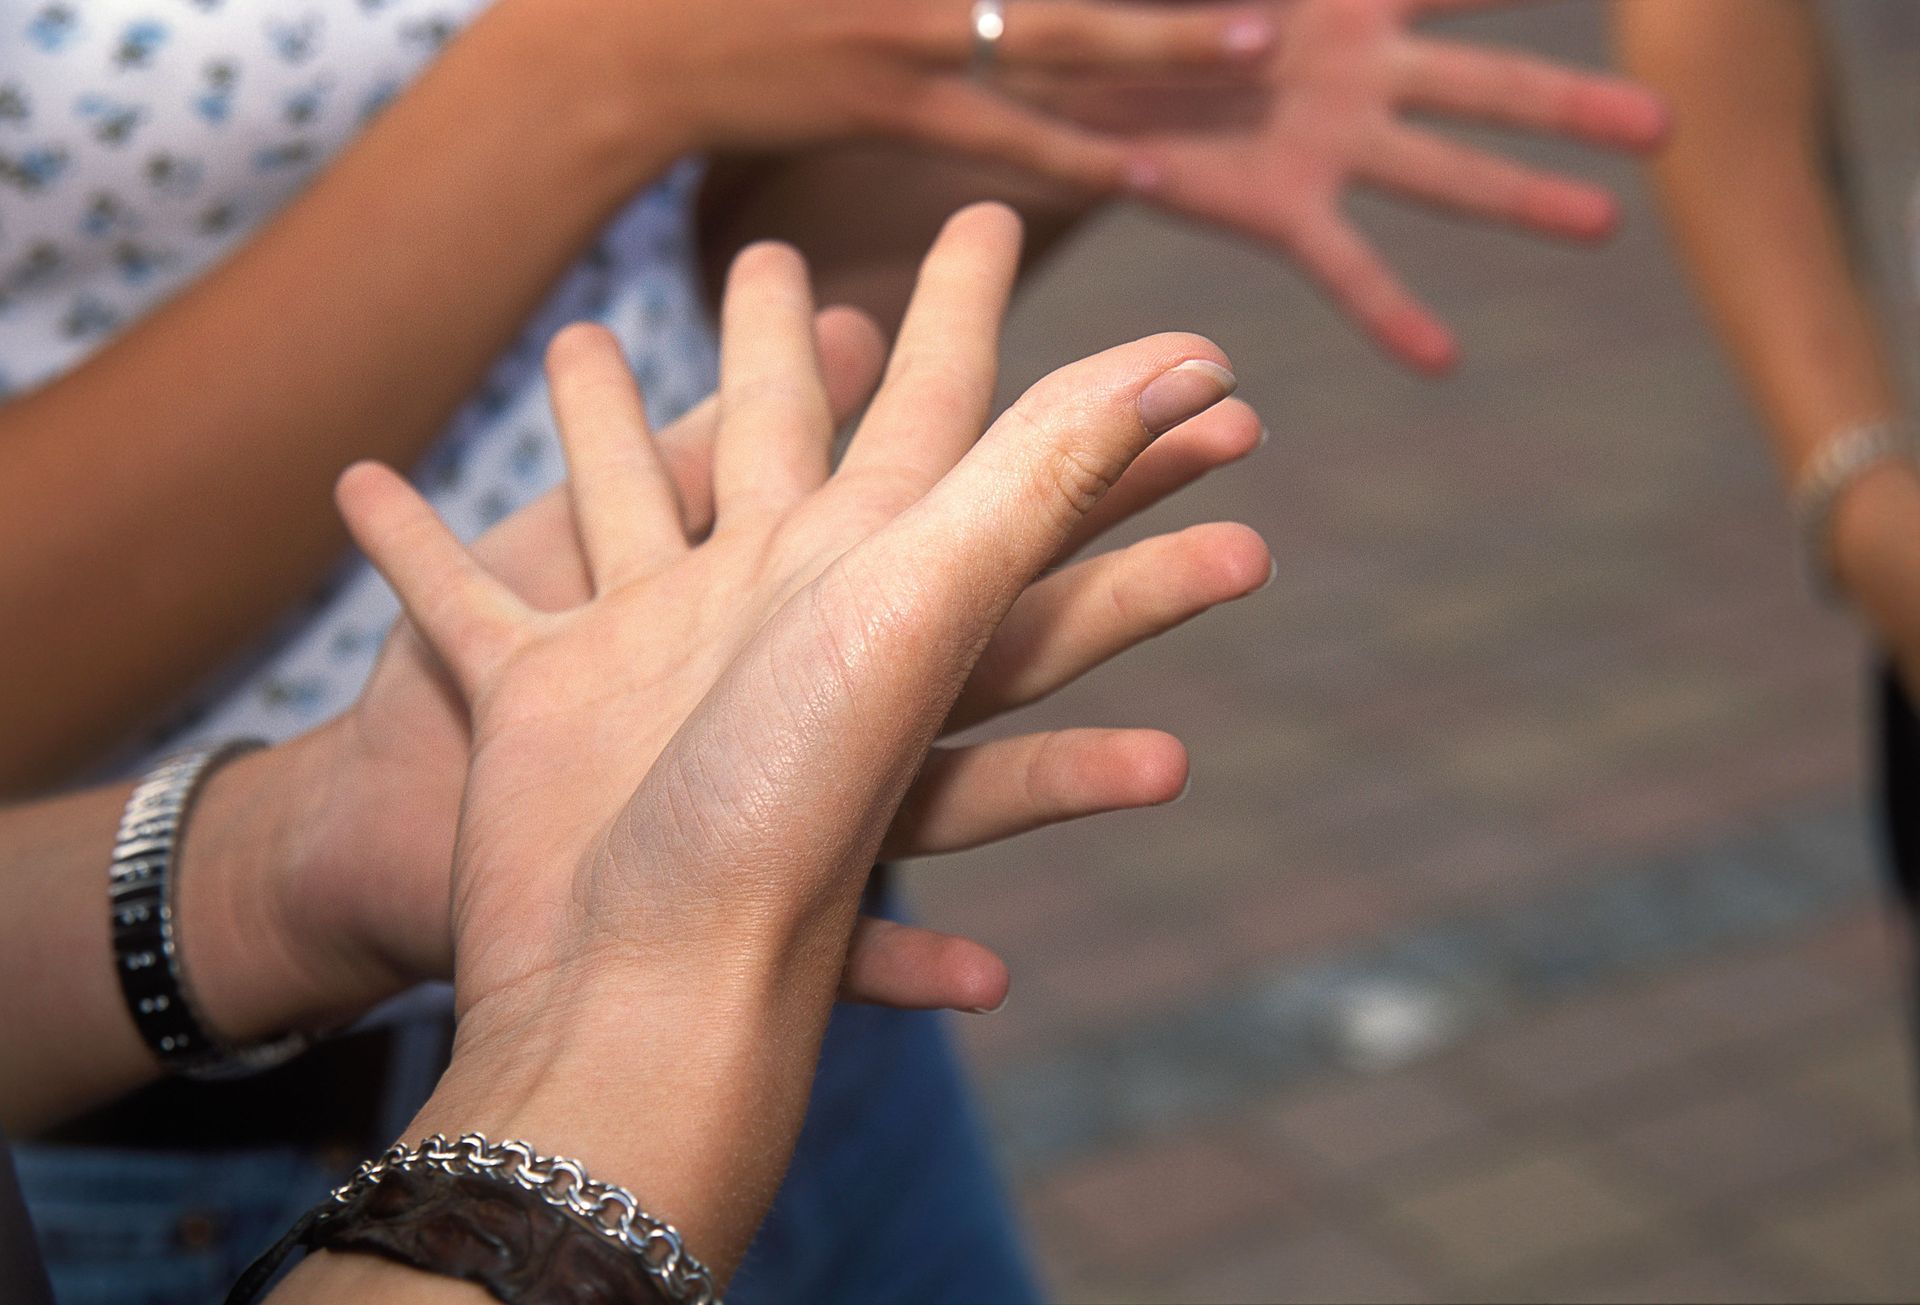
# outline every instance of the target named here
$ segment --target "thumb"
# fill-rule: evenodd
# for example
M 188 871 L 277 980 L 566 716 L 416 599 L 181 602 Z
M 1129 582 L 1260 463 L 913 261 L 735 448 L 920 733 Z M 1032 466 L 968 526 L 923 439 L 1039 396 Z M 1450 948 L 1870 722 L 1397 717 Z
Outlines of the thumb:
M 1237 385 L 1223 352 L 1200 336 L 1171 332 L 1117 347 L 1057 370 L 1031 387 L 939 483 L 868 542 L 870 575 L 909 575 L 936 580 L 931 595 L 948 615 L 984 637 L 1018 595 L 1058 554 L 1088 513 L 1156 437 L 1222 401 Z

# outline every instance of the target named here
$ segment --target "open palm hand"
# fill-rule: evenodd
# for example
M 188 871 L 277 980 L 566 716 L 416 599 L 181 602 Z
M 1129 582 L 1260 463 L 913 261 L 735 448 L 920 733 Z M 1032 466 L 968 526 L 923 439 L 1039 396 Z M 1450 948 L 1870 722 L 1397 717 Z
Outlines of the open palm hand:
M 1290 255 L 1342 311 L 1391 354 L 1426 372 L 1451 366 L 1458 350 L 1450 330 L 1419 302 L 1343 210 L 1348 191 L 1363 186 L 1463 215 L 1550 236 L 1582 240 L 1604 238 L 1617 224 L 1617 205 L 1606 189 L 1508 160 L 1408 121 L 1410 113 L 1426 113 L 1556 135 L 1598 147 L 1640 151 L 1656 146 L 1665 132 L 1665 112 L 1658 97 L 1632 83 L 1472 42 L 1423 36 L 1413 26 L 1426 17 L 1513 5 L 1519 0 L 1267 0 L 1274 38 L 1257 86 L 1163 82 L 1085 93 L 1057 106 L 1088 125 L 1132 137 L 1136 189 L 1157 203 L 1272 244 Z
M 992 384 L 995 335 L 1015 263 L 1018 229 L 1004 210 L 979 208 L 957 218 L 931 256 L 889 374 L 836 475 L 827 475 L 832 407 L 819 379 L 804 271 L 788 250 L 762 246 L 743 255 L 729 290 L 713 463 L 714 529 L 693 543 L 675 482 L 655 449 L 624 366 L 601 335 L 580 330 L 556 343 L 555 398 L 572 470 L 572 514 L 590 566 L 593 600 L 556 612 L 514 596 L 457 547 L 411 490 L 383 468 L 359 467 L 342 482 L 342 506 L 367 551 L 397 585 L 413 619 L 455 674 L 454 694 L 471 710 L 473 749 L 452 892 L 459 965 L 508 972 L 545 950 L 505 919 L 565 921 L 576 893 L 567 874 L 534 875 L 524 867 L 574 865 L 611 835 L 608 821 L 749 639 L 858 541 L 889 520 L 966 452 L 984 419 Z M 1022 594 L 974 676 L 951 685 L 953 728 L 1019 705 L 1196 610 L 1255 588 L 1270 567 L 1263 545 L 1241 526 L 1204 527 L 1065 569 Z M 1062 818 L 1171 798 L 1184 778 L 1185 754 L 1164 734 L 1076 730 L 939 751 L 922 767 L 905 815 L 885 826 L 887 851 L 913 852 L 971 845 Z M 975 944 L 866 921 L 848 975 L 849 987 L 904 1004 L 994 1004 L 1005 991 L 1005 968 Z M 1063 617 L 1110 587 L 1171 563 L 1179 581 L 1153 587 L 1150 604 L 1062 631 Z M 1145 457 L 1103 510 L 1109 515 L 1142 506 L 1177 483 L 1199 445 L 1189 440 L 1186 463 Z M 1101 521 L 1079 517 L 1054 552 L 1078 546 Z

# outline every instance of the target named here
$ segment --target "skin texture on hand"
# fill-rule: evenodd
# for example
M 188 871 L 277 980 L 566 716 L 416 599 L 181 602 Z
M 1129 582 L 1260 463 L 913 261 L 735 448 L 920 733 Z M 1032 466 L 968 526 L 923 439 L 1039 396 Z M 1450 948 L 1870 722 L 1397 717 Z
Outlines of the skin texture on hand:
M 352 532 L 394 585 L 472 714 L 472 749 L 454 861 L 455 991 L 461 1018 L 453 1067 L 416 1127 L 478 1127 L 581 1156 L 595 1174 L 640 1185 L 724 1274 L 744 1245 L 790 1154 L 826 1014 L 843 972 L 866 868 L 994 631 L 1154 437 L 1222 401 L 1234 382 L 1217 350 L 1196 336 L 1158 336 L 1094 357 L 1041 381 L 975 443 L 991 387 L 991 354 L 1018 234 L 1010 213 L 988 206 L 958 215 L 931 256 L 884 386 L 836 471 L 829 466 L 831 420 L 808 330 L 812 309 L 802 267 L 789 249 L 759 245 L 739 259 L 726 303 L 712 532 L 692 540 L 623 368 L 582 366 L 560 393 L 574 513 L 592 579 L 593 596 L 564 612 L 528 607 L 457 544 L 417 494 L 393 473 L 365 464 L 343 476 L 338 497 Z M 324 1256 L 302 1268 L 304 1291 L 329 1271 Z M 662 727 L 661 701 L 684 701 L 677 720 Z
M 1422 372 L 1444 372 L 1459 352 L 1450 330 L 1419 302 L 1343 211 L 1348 190 L 1362 185 L 1457 214 L 1554 237 L 1593 241 L 1611 233 L 1618 207 L 1605 189 L 1521 165 L 1412 123 L 1410 114 L 1423 113 L 1558 135 L 1602 148 L 1644 151 L 1660 142 L 1666 115 L 1657 97 L 1629 83 L 1572 69 L 1536 57 L 1415 33 L 1421 18 L 1512 4 L 1516 0 L 1269 0 L 1275 38 L 1258 88 L 1167 83 L 1120 87 L 1105 94 L 1079 92 L 1055 105 L 1089 125 L 1128 135 L 1134 144 L 1131 181 L 1134 192 L 1163 206 L 1267 242 L 1290 255 L 1340 309 L 1388 353 Z
M 448 871 L 468 751 L 464 711 L 425 650 L 404 628 L 395 635 L 359 709 L 322 729 L 219 769 L 197 801 L 178 869 L 176 924 L 199 1010 L 215 1029 L 242 1044 L 297 1029 L 337 1028 L 424 975 L 448 974 Z M 37 906 L 0 945 L 0 990 L 13 998 L 0 1021 L 0 1117 L 14 1133 L 30 1133 L 155 1079 L 158 1066 L 134 1031 L 109 965 L 72 967 L 72 958 L 108 952 L 100 881 L 126 785 L 0 811 L 0 877 Z M 990 646 L 1004 670 L 982 669 L 970 681 L 1012 702 L 1045 690 L 1054 675 L 1246 588 L 1263 553 L 1232 528 L 1198 527 L 1109 555 L 1075 578 L 1071 569 L 1039 583 Z M 1151 801 L 1176 787 L 1185 763 L 1175 744 L 1118 731 L 1072 730 L 1038 738 L 1024 762 L 991 749 L 935 752 L 890 835 L 903 850 L 954 846 L 1085 812 L 1106 793 Z M 843 986 L 846 997 L 917 1006 L 993 1004 L 1005 993 L 1005 967 L 979 944 L 881 920 L 858 923 Z M 1063 556 L 1096 538 L 1105 528 L 1255 447 L 1258 421 L 1231 399 L 1160 438 L 1076 530 Z M 475 551 L 526 600 L 554 611 L 583 602 L 591 592 L 565 492 L 557 491 L 488 532 Z M 828 309 L 814 324 L 832 409 L 845 414 L 861 404 L 882 364 L 879 338 L 858 314 Z M 693 535 L 712 522 L 711 471 L 716 403 L 659 436 Z M 1059 646 L 1061 621 L 1074 620 L 1092 647 Z
M 306 768 L 318 778 L 308 815 L 290 822 L 314 837 L 281 878 L 283 932 L 329 950 L 307 968 L 339 976 L 329 986 L 383 995 L 414 979 L 449 974 L 447 865 L 465 776 L 468 734 L 462 701 L 416 637 L 403 625 L 390 642 L 359 705 L 307 743 L 329 759 Z M 1060 569 L 1019 599 L 963 690 L 947 728 L 959 730 L 1037 700 L 1124 649 L 1263 583 L 1271 566 L 1264 546 L 1244 527 L 1209 523 Z M 889 858 L 952 851 L 1081 815 L 1169 800 L 1184 787 L 1186 758 L 1176 741 L 1152 731 L 1080 729 L 933 750 L 883 845 Z M 1010 222 L 1000 210 L 987 208 L 958 223 L 928 265 L 917 315 L 904 332 L 868 424 L 912 426 L 928 404 L 944 404 L 962 426 L 983 424 L 994 373 L 993 337 L 1011 280 Z M 847 997 L 896 1005 L 991 1009 L 1007 995 L 1008 974 L 999 959 L 975 942 L 871 919 L 861 923 L 846 979 Z M 1257 445 L 1259 422 L 1247 406 L 1231 399 L 1176 427 L 1128 469 L 1110 495 L 1074 529 L 1060 556 L 1064 563 L 1110 527 Z M 590 596 L 573 510 L 559 492 L 522 512 L 481 540 L 475 552 L 523 601 L 541 610 L 562 610 Z M 731 420 L 724 391 L 658 436 L 683 528 L 696 539 L 712 525 L 716 435 Z M 879 368 L 879 339 L 859 315 L 830 309 L 815 322 L 814 339 L 826 380 L 826 408 L 835 424 L 861 405 Z M 563 427 L 604 410 L 591 396 L 621 393 L 630 384 L 616 349 L 599 331 L 576 329 L 557 341 L 551 369 Z M 657 715 L 637 746 L 654 749 L 678 721 L 671 697 L 654 696 Z M 656 647 L 654 660 L 678 658 L 685 633 Z M 743 331 L 755 318 L 735 313 Z

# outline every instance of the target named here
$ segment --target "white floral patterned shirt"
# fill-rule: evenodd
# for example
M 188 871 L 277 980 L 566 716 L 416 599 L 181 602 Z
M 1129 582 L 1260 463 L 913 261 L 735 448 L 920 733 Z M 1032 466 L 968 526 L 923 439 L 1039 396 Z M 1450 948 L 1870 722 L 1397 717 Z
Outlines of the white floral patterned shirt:
M 485 3 L 475 0 L 0 0 L 0 396 L 43 383 L 71 369 L 237 247 L 334 157 Z M 568 320 L 601 320 L 622 339 L 657 421 L 671 419 L 713 387 L 715 348 L 694 272 L 689 215 L 698 167 L 690 161 L 624 211 L 562 281 L 415 470 L 416 481 L 458 532 L 469 538 L 557 481 L 563 472 L 539 365 L 545 341 Z M 341 711 L 356 695 L 398 607 L 376 575 L 358 560 L 344 560 L 337 574 L 254 650 L 221 671 L 184 703 L 160 737 L 140 741 L 123 761 L 200 738 L 244 734 L 280 739 Z

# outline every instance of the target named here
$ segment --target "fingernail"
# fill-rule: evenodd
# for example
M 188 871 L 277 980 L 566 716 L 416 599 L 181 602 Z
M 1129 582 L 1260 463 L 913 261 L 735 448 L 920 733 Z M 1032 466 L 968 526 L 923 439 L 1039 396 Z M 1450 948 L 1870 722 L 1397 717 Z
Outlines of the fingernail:
M 1270 587 L 1277 577 L 1277 558 L 1270 558 L 1268 575 L 1253 592 L 1260 592 Z
M 1144 388 L 1138 399 L 1138 411 L 1147 430 L 1157 436 L 1215 405 L 1234 391 L 1238 382 L 1232 372 L 1209 360 L 1196 359 L 1183 362 L 1157 378 Z
M 967 1008 L 967 1013 L 979 1015 L 988 1015 L 996 1013 L 1005 1008 L 1010 992 L 997 1004 L 989 1008 Z
M 1257 441 L 1256 448 L 1263 448 L 1268 444 L 1270 437 L 1270 429 L 1263 423 L 1260 428 Z
M 1275 32 L 1271 24 L 1263 18 L 1250 16 L 1233 20 L 1223 31 L 1222 42 L 1224 50 L 1231 56 L 1248 58 L 1264 54 L 1272 45 Z

